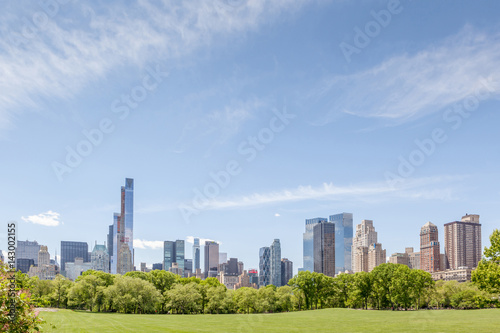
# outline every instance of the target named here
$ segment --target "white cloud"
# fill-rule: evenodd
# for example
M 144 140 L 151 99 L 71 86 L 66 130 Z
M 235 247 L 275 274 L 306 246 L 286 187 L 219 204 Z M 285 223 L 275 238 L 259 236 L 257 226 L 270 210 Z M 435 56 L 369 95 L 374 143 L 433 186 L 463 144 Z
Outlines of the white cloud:
M 293 12 L 309 0 L 289 0 L 269 1 L 263 0 L 241 1 L 212 1 L 195 0 L 178 2 L 166 1 L 153 3 L 142 1 L 122 7 L 116 4 L 103 3 L 81 4 L 65 7 L 64 17 L 60 14 L 56 15 L 39 31 L 30 38 L 25 38 L 20 34 L 25 24 L 16 14 L 23 15 L 26 11 L 13 6 L 0 14 L 0 71 L 0 126 L 6 127 L 12 118 L 14 110 L 27 106 L 35 110 L 39 98 L 71 98 L 84 87 L 101 78 L 111 71 L 126 65 L 144 66 L 150 62 L 167 62 L 189 54 L 201 47 L 222 39 L 256 29 L 264 23 L 273 21 L 283 12 Z M 42 8 L 33 6 L 31 15 Z
M 324 125 L 334 120 L 343 113 L 363 117 L 380 118 L 386 121 L 403 122 L 435 112 L 460 101 L 479 89 L 485 90 L 482 81 L 489 79 L 493 82 L 489 85 L 493 91 L 489 97 L 494 98 L 500 94 L 500 41 L 499 34 L 480 33 L 467 25 L 461 32 L 435 45 L 430 46 L 413 55 L 404 54 L 395 56 L 370 69 L 350 75 L 331 77 L 309 96 L 330 102 L 328 113 L 315 122 L 316 125 Z
M 133 242 L 135 248 L 144 249 L 162 249 L 163 247 L 164 242 L 162 241 L 150 241 L 138 239 L 134 239 Z
M 38 224 L 46 226 L 57 226 L 62 223 L 59 219 L 60 215 L 59 213 L 48 210 L 47 212 L 38 214 L 39 215 L 33 215 L 26 217 L 21 217 L 25 222 L 29 222 L 34 224 Z
M 278 213 L 277 213 L 273 216 L 278 217 L 282 216 Z

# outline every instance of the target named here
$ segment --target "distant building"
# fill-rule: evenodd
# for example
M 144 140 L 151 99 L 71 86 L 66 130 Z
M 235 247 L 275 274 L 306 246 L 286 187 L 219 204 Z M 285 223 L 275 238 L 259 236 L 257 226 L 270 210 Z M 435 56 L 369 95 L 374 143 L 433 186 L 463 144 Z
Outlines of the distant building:
M 239 272 L 238 265 L 238 259 L 236 258 L 231 258 L 227 261 L 219 264 L 219 272 L 222 272 L 227 275 L 233 275 L 238 276 L 238 270 Z
M 374 243 L 369 246 L 368 251 L 368 272 L 370 272 L 376 267 L 381 264 L 386 263 L 386 250 L 382 249 L 382 245 L 379 243 Z
M 405 252 L 408 256 L 409 266 L 411 269 L 420 269 L 420 252 L 414 252 L 414 248 L 412 247 L 407 247 L 406 249 L 405 247 Z
M 268 247 L 262 247 L 259 251 L 259 287 L 263 287 L 268 285 L 271 284 L 270 265 L 270 248 Z
M 184 240 L 178 240 L 174 241 L 164 241 L 164 259 L 163 266 L 165 270 L 171 271 L 170 268 L 174 268 L 175 263 L 175 272 L 182 272 L 178 275 L 184 276 L 184 259 L 185 261 L 184 252 Z
M 219 252 L 219 264 L 222 264 L 227 262 L 228 261 L 227 257 L 227 253 L 221 252 Z
M 313 255 L 314 257 L 313 246 L 314 248 L 313 239 L 313 229 L 315 225 L 319 223 L 329 221 L 325 218 L 319 218 L 305 219 L 305 231 L 303 234 L 303 270 L 313 272 L 314 270 L 314 262 Z
M 406 253 L 393 253 L 389 259 L 389 263 L 396 264 L 401 264 L 410 267 L 409 258 L 409 257 L 408 253 L 404 252 Z
M 151 271 L 148 267 L 147 269 L 147 266 L 145 262 L 141 262 L 140 265 L 140 271 L 143 272 L 147 273 Z
M 440 271 L 440 245 L 438 237 L 438 227 L 430 222 L 428 222 L 421 228 L 420 235 L 420 269 L 431 273 L 435 272 Z
M 274 239 L 274 240 L 270 247 L 270 270 L 271 284 L 277 287 L 281 287 L 281 248 L 279 239 Z
M 22 258 L 18 258 L 17 260 L 16 258 L 16 267 L 18 271 L 20 271 L 25 274 L 28 274 L 29 270 L 31 266 L 35 266 L 35 263 L 33 259 Z
M 92 269 L 92 263 L 88 262 L 84 262 L 83 258 L 75 258 L 75 262 L 66 262 L 66 277 L 71 280 L 74 281 L 84 272 L 88 270 Z
M 220 272 L 220 273 L 217 277 L 220 283 L 225 285 L 227 289 L 232 290 L 234 290 L 236 285 L 239 283 L 239 277 L 238 275 L 228 274 L 223 273 L 225 272 Z
M 259 275 L 257 270 L 255 269 L 250 269 L 248 270 L 249 282 L 251 284 L 255 284 L 257 287 L 259 284 Z
M 336 276 L 335 275 L 335 224 L 330 222 L 323 222 L 316 224 L 313 228 L 313 253 L 314 271 L 332 277 Z
M 174 261 L 168 271 L 174 274 L 179 275 L 182 277 L 184 273 L 182 269 L 180 269 L 178 263 L 175 262 Z
M 282 258 L 281 263 L 281 277 L 282 281 L 281 282 L 281 286 L 283 286 L 288 285 L 288 281 L 293 277 L 293 262 L 289 260 L 286 258 Z
M 354 245 L 352 254 L 353 256 L 353 260 L 352 264 L 354 269 L 353 273 L 360 272 L 368 272 L 368 247 L 366 246 L 361 246 L 354 248 Z
M 386 262 L 386 251 L 382 249 L 382 245 L 377 242 L 377 233 L 374 228 L 372 220 L 362 220 L 361 224 L 356 226 L 356 233 L 353 239 L 352 254 L 352 268 L 354 273 L 359 272 L 369 272 L 378 265 Z
M 38 254 L 40 250 L 41 245 L 38 244 L 36 240 L 34 241 L 30 241 L 26 240 L 28 241 L 17 241 L 17 246 L 15 251 L 16 259 L 31 259 L 34 261 L 34 265 L 38 265 Z
M 243 273 L 238 276 L 238 284 L 237 282 L 234 286 L 234 290 L 244 287 L 249 287 L 253 288 L 258 289 L 258 285 L 255 283 L 250 282 L 250 277 L 247 272 L 248 271 L 244 270 Z
M 466 214 L 461 220 L 444 224 L 445 251 L 447 263 L 445 267 L 454 270 L 458 269 L 458 267 L 476 268 L 482 256 L 481 231 L 481 225 L 479 222 L 479 215 L 470 215 Z
M 180 270 L 184 271 L 185 247 L 185 241 L 183 240 L 176 240 L 175 245 L 175 253 L 176 263 L 177 263 Z M 179 275 L 183 276 L 183 273 Z
M 332 215 L 329 217 L 329 221 L 335 223 L 335 271 L 337 272 L 352 271 L 352 253 L 353 231 L 353 213 L 344 213 Z
M 164 269 L 168 271 L 172 266 L 172 263 L 174 263 L 176 259 L 175 252 L 175 242 L 171 241 L 164 241 L 164 248 L 163 265 Z
M 41 245 L 38 255 L 38 266 L 31 266 L 28 272 L 28 276 L 31 277 L 37 276 L 41 280 L 53 280 L 59 272 L 58 268 L 55 264 L 50 264 L 50 255 L 47 246 Z
M 87 242 L 69 241 L 61 241 L 61 272 L 67 277 L 65 274 L 66 269 L 65 266 L 66 262 L 74 262 L 76 258 L 82 258 L 83 262 L 90 262 L 90 258 L 88 256 L 88 246 Z
M 194 271 L 197 269 L 201 268 L 200 263 L 200 239 L 198 238 L 194 238 L 193 249 L 193 269 Z
M 91 269 L 98 271 L 103 271 L 101 272 L 109 273 L 109 257 L 108 250 L 105 245 L 99 245 L 96 243 L 92 252 L 91 253 Z
M 190 277 L 193 272 L 193 263 L 192 259 L 184 259 L 184 277 Z
M 238 261 L 238 275 L 239 275 L 243 274 L 244 268 L 244 263 L 242 261 Z
M 109 265 L 108 272 L 111 272 L 112 261 L 113 251 L 113 224 L 109 226 L 109 230 L 107 236 L 107 246 L 109 261 Z
M 134 180 L 130 178 L 125 178 L 125 186 L 121 186 L 121 209 L 120 213 L 114 213 L 113 218 L 113 254 L 111 260 L 111 273 L 116 274 L 123 274 L 134 270 L 134 259 L 133 236 L 133 208 L 134 186 Z
M 439 280 L 450 281 L 467 282 L 471 280 L 471 275 L 472 269 L 470 268 L 464 267 L 462 268 L 457 268 L 459 269 L 440 271 L 431 273 L 432 277 L 432 279 L 436 281 Z
M 205 267 L 204 265 L 205 273 L 205 277 L 216 277 L 218 272 L 219 256 L 219 244 L 214 241 L 205 241 L 204 251 Z
M 161 263 L 153 263 L 152 266 L 152 270 L 163 270 L 163 264 Z

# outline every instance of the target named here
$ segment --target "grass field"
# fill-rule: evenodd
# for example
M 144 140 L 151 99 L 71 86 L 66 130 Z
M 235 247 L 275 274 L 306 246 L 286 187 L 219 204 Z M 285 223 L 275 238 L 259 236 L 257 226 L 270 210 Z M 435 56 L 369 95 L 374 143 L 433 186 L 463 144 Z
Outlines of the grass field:
M 272 314 L 230 315 L 143 315 L 91 313 L 82 311 L 60 310 L 56 312 L 40 312 L 40 316 L 46 321 L 41 332 L 98 332 L 102 333 L 109 332 L 244 332 L 303 332 L 307 331 L 320 332 L 459 332 L 500 332 L 500 309 L 474 310 L 446 310 L 394 311 L 370 311 L 343 309 L 325 309 L 312 311 Z

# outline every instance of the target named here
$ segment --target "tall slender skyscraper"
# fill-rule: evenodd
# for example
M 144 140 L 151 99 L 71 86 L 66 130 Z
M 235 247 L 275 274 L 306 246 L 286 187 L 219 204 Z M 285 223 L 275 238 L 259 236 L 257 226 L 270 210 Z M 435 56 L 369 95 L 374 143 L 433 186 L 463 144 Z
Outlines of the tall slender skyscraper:
M 472 269 L 476 268 L 482 256 L 481 233 L 481 225 L 479 222 L 479 215 L 468 215 L 468 214 L 462 217 L 461 221 L 456 221 L 444 224 L 444 229 L 446 263 L 447 268 L 456 270 L 460 267 L 467 267 Z
M 123 274 L 134 270 L 133 228 L 133 200 L 134 180 L 130 178 L 125 178 L 125 186 L 121 186 L 121 214 L 114 213 L 113 234 L 113 254 L 111 266 L 111 272 L 114 273 Z
M 283 286 L 287 285 L 289 281 L 293 276 L 293 262 L 289 260 L 286 258 L 282 258 L 281 263 L 281 280 L 282 278 L 281 285 Z
M 281 287 L 281 248 L 279 239 L 274 239 L 274 240 L 270 247 L 270 268 L 271 284 L 277 287 Z
M 434 272 L 440 271 L 440 245 L 438 235 L 438 230 L 437 226 L 430 222 L 428 222 L 421 228 L 420 235 L 420 258 L 421 262 L 420 265 L 420 269 L 431 273 Z
M 323 222 L 327 222 L 327 218 L 314 218 L 310 219 L 305 219 L 305 231 L 303 234 L 303 270 L 312 272 L 314 271 L 313 250 L 314 245 L 313 242 L 313 227 L 317 224 Z
M 271 284 L 270 261 L 270 248 L 268 247 L 262 247 L 259 251 L 259 287 L 264 287 L 270 284 Z
M 314 251 L 314 271 L 331 277 L 335 277 L 335 224 L 330 222 L 323 222 L 315 225 L 313 229 Z
M 193 266 L 195 272 L 197 270 L 195 269 L 200 269 L 200 239 L 198 238 L 194 238 L 193 245 Z
M 214 241 L 206 241 L 204 246 L 205 262 L 205 267 L 204 265 L 205 273 L 205 277 L 215 277 L 217 276 L 219 261 L 219 244 Z
M 107 237 L 107 242 L 108 260 L 108 272 L 111 272 L 112 261 L 113 253 L 113 229 L 114 225 L 113 224 L 109 226 L 109 231 Z
M 352 256 L 353 234 L 353 213 L 342 213 L 329 216 L 329 221 L 335 223 L 335 270 L 336 272 L 348 270 L 351 271 L 352 269 Z

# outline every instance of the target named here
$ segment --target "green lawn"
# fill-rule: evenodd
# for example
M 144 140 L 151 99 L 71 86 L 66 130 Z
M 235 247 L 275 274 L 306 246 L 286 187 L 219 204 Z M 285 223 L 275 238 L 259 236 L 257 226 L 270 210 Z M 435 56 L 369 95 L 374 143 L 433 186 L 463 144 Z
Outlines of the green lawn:
M 244 332 L 302 332 L 306 331 L 345 332 L 500 332 L 500 309 L 474 310 L 446 310 L 394 311 L 371 311 L 344 309 L 326 309 L 322 310 L 273 314 L 229 315 L 143 315 L 91 313 L 82 311 L 60 310 L 56 312 L 40 312 L 40 316 L 47 322 L 43 325 L 43 332 L 98 332 L 102 333 L 109 332 Z

